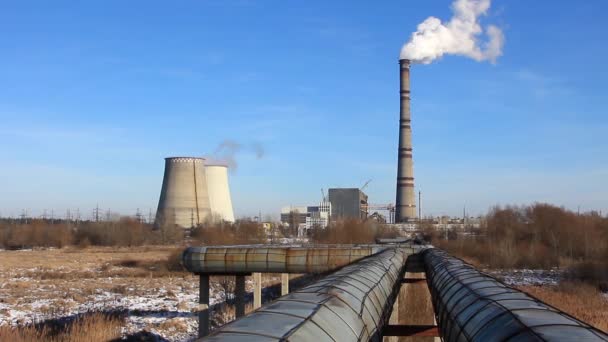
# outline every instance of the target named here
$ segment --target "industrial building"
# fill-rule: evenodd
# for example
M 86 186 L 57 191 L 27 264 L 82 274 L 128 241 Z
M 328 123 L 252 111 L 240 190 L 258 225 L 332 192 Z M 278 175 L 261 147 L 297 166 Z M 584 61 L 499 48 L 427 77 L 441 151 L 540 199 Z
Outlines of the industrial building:
M 281 210 L 280 220 L 282 224 L 287 225 L 296 224 L 300 225 L 306 223 L 306 219 L 309 214 L 308 210 L 309 206 L 284 206 Z
M 358 188 L 330 188 L 328 194 L 332 210 L 331 213 L 331 220 L 334 221 L 345 219 L 359 219 L 363 220 L 367 219 L 368 197 L 365 193 Z
M 319 206 L 287 206 L 282 208 L 280 218 L 283 225 L 291 226 L 293 224 L 297 224 L 296 228 L 299 236 L 306 235 L 306 231 L 316 227 L 325 228 L 329 225 L 332 211 L 331 203 L 326 201 L 321 201 Z
M 228 181 L 227 169 L 226 165 L 205 165 L 205 158 L 193 157 L 167 157 L 165 161 L 165 169 L 155 222 L 156 227 L 167 225 L 176 225 L 185 228 L 193 227 L 203 223 L 224 221 L 233 222 L 234 216 Z

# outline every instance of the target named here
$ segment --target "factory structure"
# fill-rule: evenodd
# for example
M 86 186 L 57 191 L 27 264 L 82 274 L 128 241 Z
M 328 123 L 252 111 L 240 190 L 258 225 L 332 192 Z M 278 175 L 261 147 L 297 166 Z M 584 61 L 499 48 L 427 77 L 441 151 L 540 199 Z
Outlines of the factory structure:
M 372 219 L 384 223 L 394 223 L 406 228 L 413 229 L 418 219 L 417 214 L 413 164 L 412 132 L 410 106 L 410 61 L 402 58 L 399 62 L 400 88 L 400 103 L 399 132 L 395 205 L 390 204 L 382 205 L 368 205 L 368 197 L 362 190 L 367 183 L 361 188 L 335 188 L 329 189 L 328 203 L 330 221 L 324 220 L 319 225 L 319 207 L 313 206 L 283 207 L 281 213 L 281 224 L 299 224 L 299 230 L 311 229 L 315 225 L 325 227 L 331 222 L 347 219 L 356 219 L 363 220 Z M 370 215 L 369 211 L 374 209 L 388 211 L 387 217 L 383 216 L 376 212 Z M 325 195 L 321 204 L 326 201 Z
M 165 159 L 165 168 L 160 197 L 156 214 L 155 226 L 172 225 L 188 228 L 209 222 L 219 222 L 223 221 L 234 222 L 234 216 L 228 180 L 228 170 L 226 165 L 216 164 L 207 165 L 204 158 L 194 157 L 170 157 Z
M 399 62 L 400 80 L 400 107 L 398 157 L 395 205 L 390 204 L 379 206 L 369 205 L 367 195 L 362 191 L 367 184 L 360 188 L 331 188 L 317 206 L 286 206 L 281 209 L 281 223 L 285 225 L 298 225 L 298 232 L 308 230 L 314 227 L 326 227 L 332 222 L 347 219 L 367 220 L 369 215 L 371 219 L 408 226 L 417 222 L 416 201 L 414 185 L 412 137 L 410 106 L 410 61 L 402 58 Z M 186 228 L 209 222 L 235 221 L 230 192 L 226 165 L 207 165 L 204 158 L 190 157 L 165 157 L 165 169 L 161 192 L 156 216 L 155 225 L 173 224 Z M 368 211 L 373 209 L 388 210 L 388 217 L 382 217 L 376 212 L 370 215 Z
M 363 220 L 367 219 L 368 211 L 367 213 L 368 196 L 363 191 L 358 188 L 330 188 L 328 192 L 329 198 L 332 208 L 331 218 L 334 221 L 345 219 L 358 219 Z
M 299 236 L 305 235 L 308 230 L 318 227 L 321 228 L 325 228 L 329 225 L 331 218 L 331 203 L 326 201 L 321 201 L 318 206 L 286 206 L 281 209 L 280 220 L 282 225 L 290 227 L 293 225 Z
M 318 206 L 286 206 L 281 209 L 281 224 L 286 226 L 297 225 L 297 231 L 300 236 L 306 235 L 307 231 L 314 228 L 325 228 L 332 222 L 347 219 L 355 219 L 366 220 L 368 215 L 367 210 L 368 206 L 367 201 L 368 197 L 360 188 L 330 188 L 327 197 L 324 195 Z

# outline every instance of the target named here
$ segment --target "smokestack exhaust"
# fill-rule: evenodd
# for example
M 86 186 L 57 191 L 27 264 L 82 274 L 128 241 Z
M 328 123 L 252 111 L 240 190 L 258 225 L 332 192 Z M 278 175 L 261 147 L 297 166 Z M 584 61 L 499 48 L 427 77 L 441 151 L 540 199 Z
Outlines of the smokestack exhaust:
M 410 99 L 410 60 L 406 59 L 399 60 L 400 70 L 400 119 L 398 157 L 398 164 L 396 194 L 395 223 L 407 222 L 416 218 L 416 211 L 414 187 L 411 130 Z

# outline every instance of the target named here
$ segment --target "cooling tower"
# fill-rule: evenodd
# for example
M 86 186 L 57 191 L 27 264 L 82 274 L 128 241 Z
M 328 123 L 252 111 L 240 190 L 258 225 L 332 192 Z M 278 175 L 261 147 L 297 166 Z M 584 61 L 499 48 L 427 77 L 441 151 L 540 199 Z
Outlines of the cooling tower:
M 156 226 L 176 224 L 182 227 L 192 227 L 204 222 L 210 216 L 210 209 L 204 158 L 188 157 L 171 157 L 165 159 L 165 166 L 163 182 L 157 211 L 155 224 Z
M 398 156 L 398 165 L 396 195 L 395 222 L 398 223 L 405 222 L 416 218 L 416 211 L 414 185 L 411 132 L 410 99 L 410 61 L 406 59 L 399 60 L 400 70 L 400 120 Z
M 211 216 L 214 221 L 220 221 L 222 220 L 230 222 L 235 222 L 228 180 L 228 168 L 224 165 L 207 165 L 205 168 L 206 172 L 208 193 L 211 211 Z

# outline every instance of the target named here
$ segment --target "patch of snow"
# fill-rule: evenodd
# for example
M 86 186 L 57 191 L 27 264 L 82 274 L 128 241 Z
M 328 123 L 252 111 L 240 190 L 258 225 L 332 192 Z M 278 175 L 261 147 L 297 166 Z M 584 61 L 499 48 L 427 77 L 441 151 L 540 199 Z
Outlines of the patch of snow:
M 540 285 L 557 285 L 562 278 L 563 274 L 563 270 L 555 269 L 546 270 L 538 269 L 497 269 L 493 270 L 485 270 L 486 273 L 501 280 L 506 284 L 511 286 Z
M 117 293 L 97 288 L 93 293 L 83 294 L 81 289 L 71 286 L 55 289 L 55 285 L 46 284 L 36 279 L 29 279 L 32 283 L 32 287 L 27 296 L 23 296 L 14 302 L 6 301 L 7 296 L 0 291 L 0 325 L 7 325 L 14 326 L 41 322 L 46 320 L 72 316 L 93 311 L 116 312 L 123 312 L 126 316 L 126 324 L 123 330 L 123 334 L 133 334 L 145 330 L 171 341 L 188 341 L 196 338 L 198 327 L 198 285 L 189 284 L 189 280 L 169 281 L 163 285 L 156 287 L 145 284 L 133 284 L 126 286 L 124 294 Z M 210 286 L 210 306 L 226 301 L 226 292 L 220 283 L 211 281 Z M 114 284 L 115 279 L 111 278 L 94 279 L 94 283 Z M 72 298 L 75 294 L 84 297 L 76 301 Z M 250 281 L 247 285 L 248 289 L 253 286 Z M 158 282 L 168 281 L 164 279 Z

